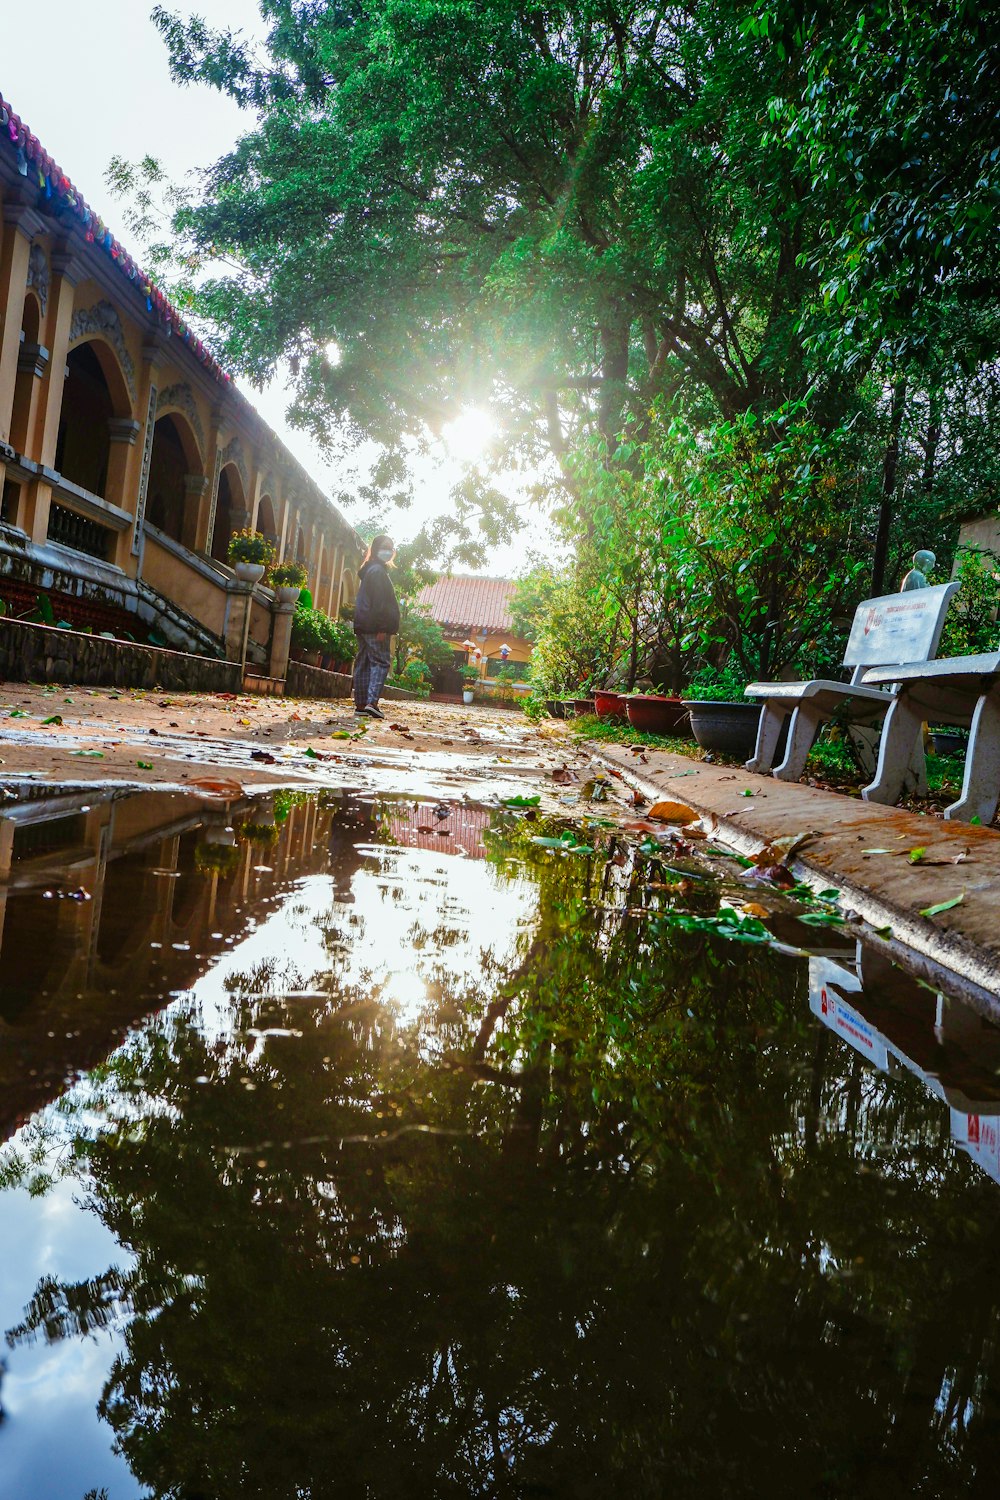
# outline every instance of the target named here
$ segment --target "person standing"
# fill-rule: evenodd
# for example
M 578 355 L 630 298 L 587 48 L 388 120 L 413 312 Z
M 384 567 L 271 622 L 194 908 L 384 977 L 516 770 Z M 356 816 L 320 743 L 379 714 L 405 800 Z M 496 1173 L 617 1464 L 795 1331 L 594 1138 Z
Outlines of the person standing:
M 354 699 L 357 713 L 378 719 L 384 718 L 378 704 L 390 667 L 390 639 L 399 630 L 400 612 L 389 571 L 396 547 L 389 536 L 381 534 L 373 539 L 359 571 L 360 587 L 355 601 L 354 630 L 358 643 L 353 679 Z

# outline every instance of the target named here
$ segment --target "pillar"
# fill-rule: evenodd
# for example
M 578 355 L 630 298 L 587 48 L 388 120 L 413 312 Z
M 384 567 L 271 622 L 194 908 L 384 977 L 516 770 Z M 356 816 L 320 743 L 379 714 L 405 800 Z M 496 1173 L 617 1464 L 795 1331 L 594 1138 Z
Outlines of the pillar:
M 131 510 L 130 495 L 133 489 L 133 459 L 138 460 L 140 452 L 135 443 L 143 424 L 130 418 L 111 418 L 108 422 L 110 442 L 108 474 L 104 498 L 120 508 Z M 123 568 L 127 567 L 131 553 L 132 528 L 117 533 L 113 561 Z
M 0 360 L 0 441 L 9 442 L 13 402 L 20 346 L 23 308 L 27 289 L 29 254 L 32 240 L 42 227 L 42 222 L 38 215 L 24 204 L 13 202 L 3 206 L 3 231 L 0 243 Z
M 346 545 L 342 545 L 339 550 L 339 559 L 336 569 L 332 606 L 330 611 L 334 618 L 339 618 L 343 592 L 343 582 L 347 553 Z
M 46 326 L 51 357 L 39 396 L 37 426 L 31 445 L 34 450 L 30 455 L 51 472 L 54 461 L 64 390 L 70 328 L 74 308 L 75 290 L 83 275 L 83 267 L 71 254 L 61 250 L 50 257 L 53 275 Z M 34 543 L 44 543 L 47 535 L 52 486 L 43 474 L 28 487 L 19 518 L 20 524 Z
M 192 543 L 184 542 L 193 550 L 205 553 L 210 552 L 217 502 L 222 463 L 223 444 L 221 427 L 222 413 L 218 406 L 212 412 L 212 426 L 208 448 L 206 468 L 208 483 L 200 505 L 194 527 L 194 538 Z
M 270 678 L 284 680 L 287 674 L 291 644 L 291 635 L 295 605 L 291 603 L 276 603 L 273 607 L 273 622 L 268 672 Z

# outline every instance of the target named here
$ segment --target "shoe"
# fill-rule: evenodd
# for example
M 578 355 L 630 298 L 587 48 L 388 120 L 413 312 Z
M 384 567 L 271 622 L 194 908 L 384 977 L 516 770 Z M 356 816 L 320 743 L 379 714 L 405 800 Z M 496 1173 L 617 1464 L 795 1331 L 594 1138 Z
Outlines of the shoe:
M 385 716 L 376 705 L 370 704 L 361 709 L 359 712 L 367 716 L 380 720 L 384 720 Z

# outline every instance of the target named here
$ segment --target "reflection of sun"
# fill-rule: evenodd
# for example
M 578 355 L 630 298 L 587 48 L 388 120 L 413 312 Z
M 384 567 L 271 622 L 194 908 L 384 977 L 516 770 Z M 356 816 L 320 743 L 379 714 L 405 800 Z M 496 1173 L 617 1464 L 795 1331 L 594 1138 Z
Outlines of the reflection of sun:
M 419 1015 L 427 999 L 427 986 L 423 978 L 412 969 L 389 971 L 381 991 L 381 998 L 389 1001 L 397 1006 L 401 1016 L 407 1020 L 415 1020 Z
M 464 463 L 471 463 L 481 458 L 496 434 L 496 426 L 489 413 L 477 408 L 467 408 L 454 420 L 444 426 L 442 436 L 449 452 L 453 457 Z

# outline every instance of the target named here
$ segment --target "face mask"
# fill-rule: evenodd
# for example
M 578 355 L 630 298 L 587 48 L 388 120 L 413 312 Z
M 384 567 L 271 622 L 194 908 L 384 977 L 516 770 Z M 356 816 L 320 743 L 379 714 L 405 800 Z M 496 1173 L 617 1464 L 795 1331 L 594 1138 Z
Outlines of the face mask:
M 380 548 L 376 553 L 376 559 L 384 563 L 389 562 L 394 555 L 394 550 L 390 548 Z

